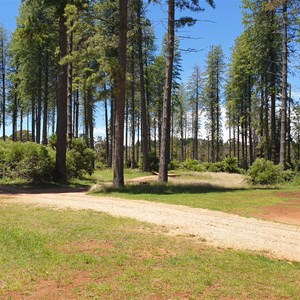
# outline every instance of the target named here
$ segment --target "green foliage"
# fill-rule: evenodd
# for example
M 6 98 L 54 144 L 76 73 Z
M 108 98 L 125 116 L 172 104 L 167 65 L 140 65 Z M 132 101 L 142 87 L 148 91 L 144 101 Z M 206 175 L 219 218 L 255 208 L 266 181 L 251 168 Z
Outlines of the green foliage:
M 51 180 L 54 168 L 54 160 L 49 154 L 47 148 L 41 145 L 35 143 L 29 142 L 24 143 L 16 142 L 6 142 L 0 141 L 0 154 L 1 158 L 0 167 L 0 179 L 14 179 L 18 178 L 27 180 L 32 181 L 36 181 Z
M 175 170 L 180 168 L 181 166 L 180 162 L 177 160 L 172 160 L 169 164 L 168 169 L 171 170 Z
M 94 170 L 93 166 L 93 162 L 95 158 L 95 151 L 89 148 L 88 147 L 86 143 L 83 139 L 77 138 L 79 139 L 73 139 L 72 142 L 72 146 L 71 150 L 67 152 L 67 174 L 68 178 L 82 178 L 87 172 L 90 176 L 92 174 Z
M 195 160 L 193 160 L 189 159 L 191 160 L 186 160 L 186 161 L 182 163 L 182 167 L 188 170 L 194 171 L 198 171 L 201 172 L 205 170 L 202 165 L 200 165 L 199 161 Z
M 286 170 L 282 172 L 283 180 L 287 182 L 290 182 L 294 180 L 294 179 L 297 175 L 297 173 L 291 170 Z
M 250 168 L 248 172 L 249 177 L 249 181 L 253 184 L 257 184 L 268 185 L 276 184 L 282 182 L 283 178 L 283 174 L 280 166 L 279 165 L 275 165 L 272 161 L 267 160 L 263 158 L 258 158 L 253 164 Z
M 202 165 L 199 161 L 195 160 L 188 160 L 182 163 L 181 166 L 186 169 L 193 171 L 204 172 L 204 171 L 215 172 L 237 173 L 241 174 L 245 171 L 244 170 L 238 167 L 238 162 L 237 158 L 233 157 L 228 157 L 223 160 L 224 161 L 214 163 L 208 162 L 202 163 Z
M 238 159 L 235 157 L 226 157 L 223 161 L 224 172 L 231 173 L 243 173 L 244 170 L 240 168 L 239 169 Z

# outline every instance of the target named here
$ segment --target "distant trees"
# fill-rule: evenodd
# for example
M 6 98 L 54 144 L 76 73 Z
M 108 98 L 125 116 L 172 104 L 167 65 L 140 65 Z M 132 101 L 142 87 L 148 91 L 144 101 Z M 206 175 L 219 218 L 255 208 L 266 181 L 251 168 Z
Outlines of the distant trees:
M 215 162 L 220 160 L 221 153 L 220 152 L 222 140 L 221 117 L 221 83 L 223 79 L 224 67 L 224 55 L 221 46 L 213 46 L 208 54 L 207 59 L 207 65 L 206 76 L 207 76 L 204 94 L 204 108 L 206 113 L 207 121 L 206 127 L 208 132 L 210 136 L 211 152 L 211 161 Z

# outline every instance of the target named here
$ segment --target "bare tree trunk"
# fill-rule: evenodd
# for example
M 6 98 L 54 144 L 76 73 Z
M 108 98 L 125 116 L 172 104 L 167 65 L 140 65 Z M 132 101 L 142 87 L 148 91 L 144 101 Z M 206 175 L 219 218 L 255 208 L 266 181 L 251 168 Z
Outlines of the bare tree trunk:
M 282 15 L 282 23 L 283 27 L 282 40 L 282 98 L 281 117 L 280 140 L 280 159 L 279 163 L 283 170 L 285 168 L 286 156 L 286 117 L 287 95 L 287 0 L 283 0 Z
M 43 126 L 42 143 L 43 145 L 47 145 L 48 141 L 47 137 L 48 127 L 48 100 L 49 94 L 48 96 L 49 85 L 49 81 L 48 62 L 48 55 L 46 55 L 45 68 L 45 74 L 44 99 L 43 119 Z
M 31 127 L 32 137 L 32 141 L 35 142 L 35 126 L 36 122 L 35 113 L 35 96 L 33 96 L 31 102 Z
M 105 124 L 106 142 L 106 163 L 108 167 L 109 165 L 109 157 L 110 141 L 109 126 L 108 109 L 106 94 L 106 84 L 104 84 L 105 99 L 104 99 L 105 117 Z
M 36 132 L 36 141 L 39 145 L 40 144 L 41 136 L 41 125 L 42 107 L 42 74 L 41 57 L 41 53 L 39 59 L 38 82 L 38 90 L 37 101 L 38 101 L 37 105 L 37 109 Z
M 3 132 L 2 133 L 3 139 L 5 142 L 6 138 L 6 73 L 5 56 L 4 45 L 4 41 L 2 38 L 2 92 L 3 90 L 2 99 L 2 128 Z
M 289 85 L 289 89 L 288 106 L 288 114 L 287 131 L 288 140 L 287 143 L 287 162 L 290 167 L 292 163 L 291 160 L 291 139 L 292 141 L 291 132 L 291 108 L 292 104 L 291 93 L 291 85 Z
M 75 136 L 77 139 L 79 135 L 79 88 L 77 88 L 76 93 L 76 97 L 74 105 L 75 106 L 74 111 L 75 109 L 75 120 L 74 124 L 75 130 L 74 128 Z
M 73 86 L 72 88 L 73 80 L 73 67 L 72 63 L 68 63 L 67 70 L 67 83 L 68 87 L 67 96 L 67 133 L 68 139 L 67 141 L 68 149 L 71 149 L 72 145 L 73 132 L 72 127 L 72 106 L 73 98 L 72 100 L 73 90 Z M 73 33 L 70 33 L 69 37 L 68 48 L 68 54 L 72 56 L 73 48 Z M 72 21 L 71 26 L 74 25 Z
M 113 180 L 113 185 L 116 189 L 124 186 L 124 151 L 123 147 L 124 141 L 124 111 L 126 92 L 125 84 L 126 82 L 126 61 L 127 39 L 127 10 L 128 0 L 119 0 L 119 31 L 118 58 L 120 69 L 118 73 L 117 80 L 116 103 L 115 104 L 115 143 L 114 147 L 113 172 L 114 173 Z
M 131 83 L 131 167 L 132 169 L 136 168 L 135 148 L 135 74 L 134 55 L 134 49 L 132 50 L 131 71 L 132 78 Z
M 23 108 L 20 108 L 20 141 L 23 142 Z
M 57 112 L 57 134 L 56 157 L 56 176 L 58 181 L 63 182 L 67 182 L 66 157 L 66 153 L 67 143 L 66 139 L 67 131 L 67 64 L 59 64 L 59 87 L 58 91 Z M 64 58 L 67 54 L 67 29 L 65 24 L 66 20 L 65 16 L 61 14 L 59 21 L 59 37 L 60 55 L 60 59 Z
M 17 136 L 16 134 L 17 130 L 17 126 L 18 108 L 18 100 L 17 89 L 17 85 L 15 85 L 14 99 L 13 104 L 12 121 L 12 137 L 13 141 L 15 141 L 17 140 Z
M 168 41 L 167 52 L 166 75 L 166 80 L 164 88 L 163 105 L 162 135 L 160 154 L 159 173 L 159 182 L 168 182 L 168 167 L 170 151 L 170 126 L 171 104 L 172 76 L 173 74 L 174 48 L 175 35 L 174 31 L 175 17 L 175 0 L 168 0 Z
M 149 150 L 148 131 L 149 131 L 147 107 L 146 103 L 145 84 L 144 65 L 143 52 L 142 41 L 143 43 L 142 28 L 141 20 L 142 8 L 142 0 L 137 0 L 137 15 L 138 37 L 138 52 L 139 60 L 140 82 L 141 106 L 141 131 L 142 129 L 141 138 L 142 152 L 143 158 L 143 162 L 142 171 L 147 172 L 149 168 Z

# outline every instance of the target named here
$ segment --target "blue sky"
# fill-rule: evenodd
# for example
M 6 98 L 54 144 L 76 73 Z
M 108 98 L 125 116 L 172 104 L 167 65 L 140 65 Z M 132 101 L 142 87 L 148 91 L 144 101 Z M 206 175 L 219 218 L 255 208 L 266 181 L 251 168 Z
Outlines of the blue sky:
M 181 80 L 186 81 L 190 74 L 193 66 L 196 63 L 203 67 L 205 64 L 205 59 L 211 45 L 216 45 L 221 44 L 227 57 L 230 57 L 230 48 L 233 46 L 235 38 L 242 32 L 241 17 L 240 0 L 216 0 L 216 9 L 212 8 L 203 0 L 203 7 L 206 11 L 192 14 L 196 19 L 200 20 L 194 27 L 185 27 L 178 32 L 178 35 L 187 37 L 189 36 L 194 39 L 181 38 L 181 48 L 184 49 L 192 48 L 200 51 L 193 53 L 183 52 L 182 57 L 183 71 Z M 162 38 L 166 31 L 167 23 L 167 14 L 165 1 L 162 1 L 163 4 L 154 4 L 149 6 L 148 11 L 148 16 L 151 20 L 155 29 L 157 40 L 157 46 L 161 45 Z M 21 0 L 0 0 L 0 23 L 4 25 L 10 32 L 14 31 L 16 18 L 18 15 L 18 10 Z M 181 12 L 177 11 L 176 16 L 192 15 L 190 11 L 186 11 Z
M 221 45 L 227 58 L 230 57 L 230 50 L 234 43 L 236 37 L 240 35 L 243 29 L 242 27 L 241 0 L 216 0 L 216 9 L 211 8 L 204 0 L 202 0 L 204 12 L 192 13 L 186 10 L 181 12 L 176 10 L 176 18 L 183 16 L 192 16 L 199 21 L 194 26 L 181 29 L 177 32 L 177 36 L 190 37 L 193 39 L 182 38 L 180 47 L 185 50 L 190 48 L 198 50 L 198 52 L 191 53 L 183 52 L 182 57 L 183 61 L 182 63 L 183 67 L 182 80 L 185 82 L 190 75 L 193 67 L 196 63 L 202 67 L 204 67 L 207 53 L 212 45 Z M 156 4 L 150 6 L 148 10 L 148 16 L 151 20 L 155 28 L 157 39 L 157 44 L 160 45 L 162 38 L 166 31 L 167 23 L 167 14 L 165 0 L 162 5 Z

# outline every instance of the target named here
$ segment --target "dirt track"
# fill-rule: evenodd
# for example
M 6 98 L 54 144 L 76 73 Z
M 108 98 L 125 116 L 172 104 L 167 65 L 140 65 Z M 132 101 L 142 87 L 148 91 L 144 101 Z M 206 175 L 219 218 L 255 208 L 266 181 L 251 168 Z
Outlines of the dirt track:
M 263 252 L 273 257 L 300 262 L 300 227 L 265 221 L 252 218 L 246 218 L 231 214 L 203 209 L 198 209 L 181 206 L 142 201 L 124 200 L 115 198 L 99 197 L 86 195 L 84 191 L 70 192 L 66 191 L 64 192 L 54 191 L 48 192 L 44 191 L 32 193 L 25 193 L 19 190 L 14 190 L 0 187 L 0 193 L 4 196 L 8 196 L 5 203 L 22 203 L 62 209 L 77 209 L 75 210 L 88 209 L 108 213 L 115 216 L 128 217 L 158 225 L 167 227 L 170 234 L 176 235 L 183 234 L 195 236 L 212 245 L 225 248 L 230 248 Z

